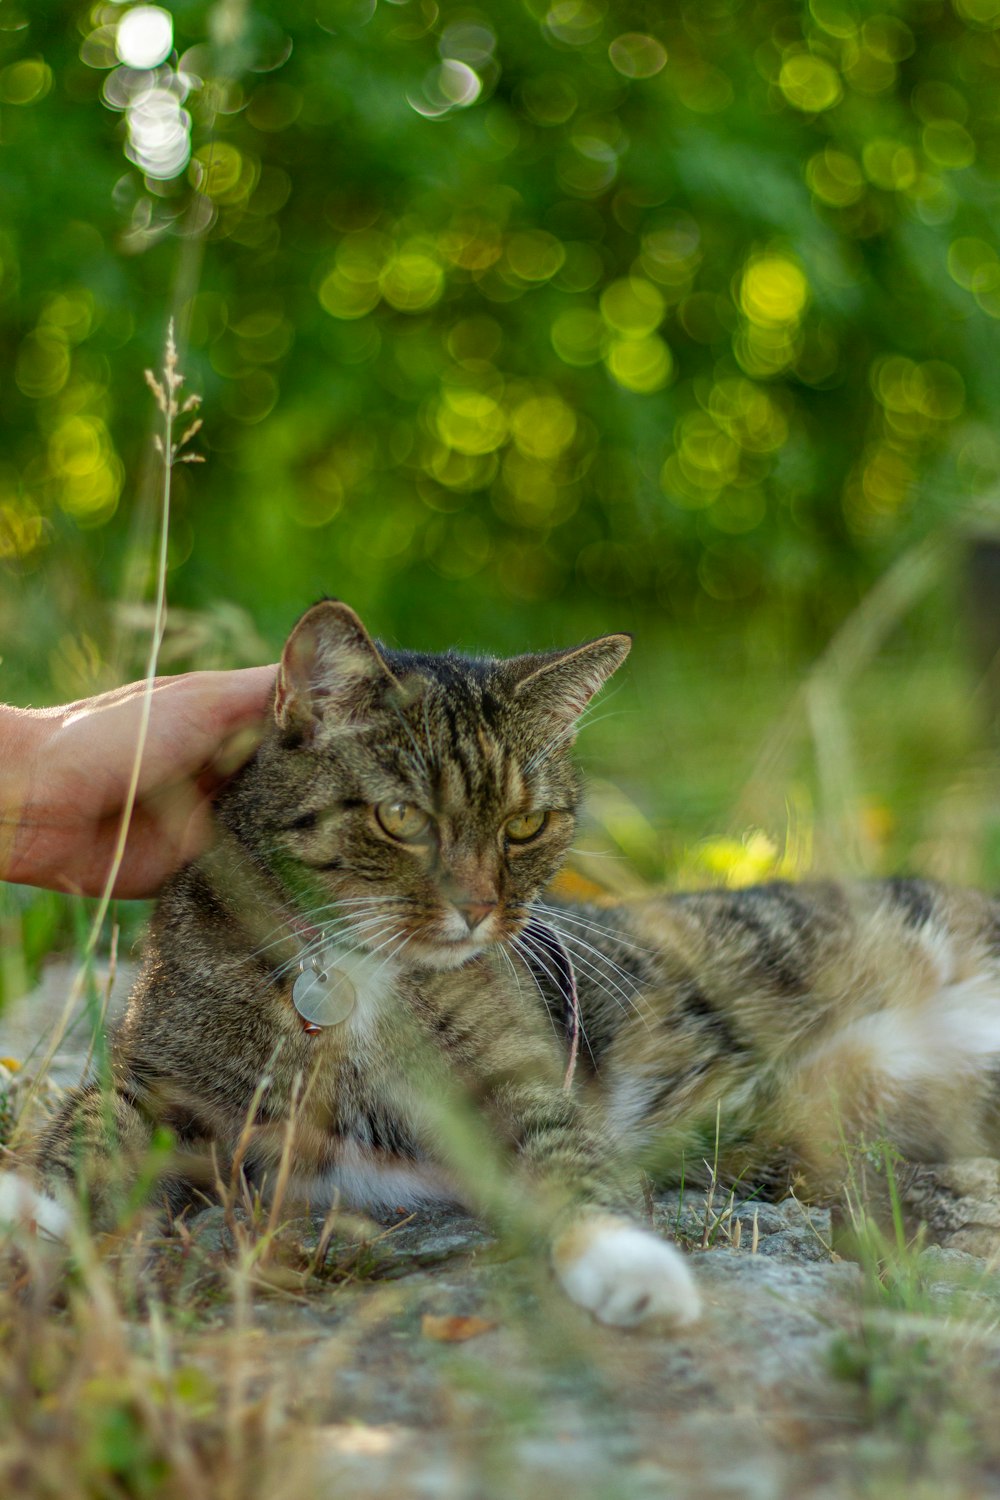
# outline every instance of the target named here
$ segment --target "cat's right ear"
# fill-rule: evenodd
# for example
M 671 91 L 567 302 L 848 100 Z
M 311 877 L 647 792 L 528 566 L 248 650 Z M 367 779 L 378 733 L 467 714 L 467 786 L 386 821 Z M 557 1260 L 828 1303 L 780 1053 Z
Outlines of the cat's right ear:
M 309 609 L 296 625 L 284 647 L 278 673 L 274 714 L 279 727 L 290 739 L 310 743 L 324 724 L 350 729 L 365 721 L 387 688 L 396 682 L 356 613 L 341 601 L 325 600 Z

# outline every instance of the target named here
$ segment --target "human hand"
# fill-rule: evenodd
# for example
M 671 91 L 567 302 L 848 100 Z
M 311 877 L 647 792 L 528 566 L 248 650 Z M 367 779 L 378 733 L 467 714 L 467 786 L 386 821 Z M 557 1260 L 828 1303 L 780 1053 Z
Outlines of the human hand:
M 140 681 L 77 703 L 44 710 L 0 708 L 0 878 L 88 895 L 102 894 L 111 870 L 140 734 L 145 683 Z M 155 679 L 135 802 L 122 859 L 111 892 L 118 898 L 153 896 L 167 878 L 212 841 L 211 797 L 256 747 L 274 694 L 275 666 L 221 672 L 201 672 Z

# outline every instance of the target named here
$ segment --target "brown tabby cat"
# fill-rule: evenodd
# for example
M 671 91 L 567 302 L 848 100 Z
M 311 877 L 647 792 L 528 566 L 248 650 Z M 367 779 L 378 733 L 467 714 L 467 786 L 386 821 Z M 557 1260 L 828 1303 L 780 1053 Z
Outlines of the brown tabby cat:
M 139 1172 L 157 1125 L 173 1132 L 175 1151 L 158 1189 L 174 1214 L 235 1156 L 265 1195 L 283 1172 L 291 1194 L 324 1209 L 333 1198 L 376 1209 L 456 1199 L 493 1215 L 509 1211 L 488 1156 L 506 1158 L 547 1234 L 555 1271 L 569 1295 L 605 1322 L 628 1325 L 656 1316 L 680 1325 L 698 1316 L 698 1295 L 682 1255 L 635 1220 L 637 1166 L 661 1182 L 696 1177 L 708 1158 L 724 1181 L 797 1180 L 813 1195 L 833 1193 L 844 1172 L 843 1144 L 886 1134 L 908 1158 L 929 1161 L 996 1152 L 1000 1130 L 1000 903 L 918 881 L 757 888 L 652 898 L 616 907 L 557 904 L 540 899 L 572 843 L 580 786 L 569 752 L 580 712 L 629 651 L 629 638 L 616 634 L 567 651 L 497 661 L 391 651 L 373 643 L 350 608 L 328 601 L 308 611 L 287 642 L 279 672 L 273 731 L 219 801 L 217 847 L 175 878 L 163 895 L 114 1053 L 113 1147 L 109 1148 L 105 1100 L 96 1085 L 76 1092 L 35 1147 L 36 1178 L 66 1203 L 54 1184 L 81 1173 L 96 1223 L 113 1224 L 122 1160 Z M 66 1207 L 13 1175 L 0 1180 L 0 1217 L 30 1217 L 55 1234 L 66 1231 Z

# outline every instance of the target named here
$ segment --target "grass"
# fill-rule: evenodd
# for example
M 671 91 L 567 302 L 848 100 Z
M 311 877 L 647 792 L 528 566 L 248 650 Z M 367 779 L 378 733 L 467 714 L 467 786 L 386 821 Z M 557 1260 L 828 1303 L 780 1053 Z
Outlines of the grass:
M 889 1142 L 878 1141 L 850 1158 L 846 1198 L 851 1238 L 863 1272 L 862 1308 L 856 1328 L 835 1338 L 830 1349 L 830 1368 L 838 1379 L 857 1388 L 862 1399 L 862 1419 L 878 1448 L 877 1467 L 889 1492 L 978 1494 L 984 1471 L 994 1470 L 1000 1456 L 994 1429 L 995 1373 L 1000 1357 L 1000 1335 L 997 1272 L 1000 1244 L 983 1269 L 963 1257 L 948 1259 L 926 1245 L 922 1235 L 907 1237 L 897 1182 L 898 1158 Z M 890 1223 L 865 1203 L 865 1170 L 873 1171 L 888 1191 Z
M 268 1208 L 249 1192 L 237 1166 L 219 1186 L 220 1205 L 162 1232 L 132 1197 L 113 1236 L 77 1235 L 68 1267 L 27 1238 L 9 1247 L 0 1294 L 0 1492 L 40 1500 L 278 1500 L 302 1494 L 411 1494 L 406 1469 L 426 1460 L 436 1494 L 532 1496 L 570 1485 L 583 1500 L 633 1496 L 643 1462 L 666 1493 L 685 1483 L 706 1494 L 750 1454 L 781 1456 L 774 1487 L 804 1494 L 833 1473 L 841 1493 L 975 1495 L 1000 1464 L 992 1420 L 1000 1355 L 992 1278 L 954 1270 L 906 1238 L 889 1147 L 882 1142 L 850 1161 L 848 1204 L 860 1263 L 860 1297 L 798 1315 L 830 1329 L 813 1354 L 817 1398 L 763 1376 L 759 1347 L 738 1333 L 759 1312 L 760 1294 L 709 1281 L 707 1325 L 681 1344 L 602 1331 L 552 1295 L 542 1266 L 485 1254 L 467 1225 L 449 1239 L 401 1250 L 411 1221 L 382 1226 L 332 1211 L 323 1222 L 297 1219 L 278 1193 Z M 943 553 L 924 548 L 901 563 L 809 672 L 790 686 L 786 660 L 745 640 L 727 664 L 716 643 L 655 639 L 640 649 L 632 682 L 582 740 L 587 757 L 616 774 L 597 783 L 577 869 L 606 888 L 633 889 L 652 881 L 740 884 L 770 876 L 907 867 L 959 879 L 1000 879 L 1000 818 L 989 738 L 959 642 L 949 635 L 915 659 L 898 648 L 900 624 L 947 576 Z M 70 999 L 83 999 L 87 1036 L 78 1049 L 105 1072 L 102 1021 L 108 996 L 93 961 L 131 950 L 138 919 L 110 903 L 70 903 L 45 894 L 0 889 L 4 998 L 26 989 L 54 950 L 77 955 Z M 764 1262 L 754 1186 L 718 1182 L 718 1120 L 707 1192 L 681 1189 L 673 1227 L 703 1261 L 731 1252 Z M 154 676 L 165 625 L 170 471 L 191 431 L 175 447 L 176 362 L 168 345 L 166 377 L 154 390 L 163 419 L 160 555 L 146 675 Z M 0 1140 L 10 1140 L 22 1110 L 50 1104 L 52 1042 L 22 1070 L 0 1063 Z M 872 1168 L 889 1189 L 891 1233 L 881 1229 L 866 1195 Z M 423 1327 L 475 1328 L 467 1344 L 427 1339 Z M 724 1430 L 742 1434 L 742 1453 L 727 1457 Z M 805 1212 L 823 1262 L 835 1254 Z

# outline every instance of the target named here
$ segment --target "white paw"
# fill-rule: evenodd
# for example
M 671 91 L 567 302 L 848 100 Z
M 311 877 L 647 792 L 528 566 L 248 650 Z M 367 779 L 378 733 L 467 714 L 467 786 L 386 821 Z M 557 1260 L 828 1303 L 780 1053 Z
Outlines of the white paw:
M 71 1217 L 65 1208 L 54 1199 L 36 1189 L 29 1180 L 13 1172 L 0 1173 L 0 1235 L 15 1230 L 26 1230 L 42 1239 L 64 1242 L 68 1240 L 72 1222 Z
M 695 1282 L 683 1257 L 672 1245 L 624 1220 L 609 1216 L 583 1219 L 561 1234 L 553 1245 L 553 1261 L 559 1279 L 570 1298 L 588 1310 L 601 1322 L 627 1328 L 651 1320 L 660 1320 L 677 1328 L 693 1323 L 700 1315 L 701 1303 Z

